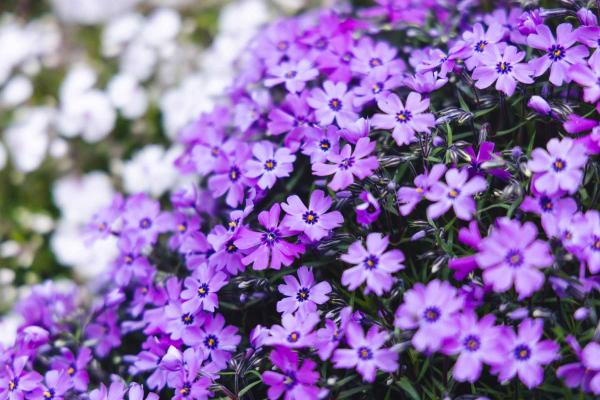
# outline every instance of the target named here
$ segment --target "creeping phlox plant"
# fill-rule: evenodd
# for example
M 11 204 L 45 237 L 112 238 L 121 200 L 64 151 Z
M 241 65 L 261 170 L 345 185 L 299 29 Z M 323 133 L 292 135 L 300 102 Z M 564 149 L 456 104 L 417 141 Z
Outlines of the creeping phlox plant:
M 600 346 L 596 330 L 600 264 L 600 170 L 596 155 L 600 152 L 600 30 L 595 2 L 550 2 L 524 9 L 500 2 L 379 0 L 370 8 L 323 10 L 280 21 L 263 29 L 239 60 L 240 72 L 221 106 L 200 117 L 178 135 L 185 150 L 176 163 L 181 173 L 197 180 L 160 202 L 143 195 L 119 198 L 95 216 L 83 241 L 117 237 L 120 254 L 109 274 L 89 288 L 93 301 L 49 283 L 37 287 L 18 306 L 24 320 L 17 342 L 0 353 L 0 399 L 35 399 L 88 398 L 94 400 L 227 397 L 232 399 L 403 398 L 564 398 L 600 395 Z

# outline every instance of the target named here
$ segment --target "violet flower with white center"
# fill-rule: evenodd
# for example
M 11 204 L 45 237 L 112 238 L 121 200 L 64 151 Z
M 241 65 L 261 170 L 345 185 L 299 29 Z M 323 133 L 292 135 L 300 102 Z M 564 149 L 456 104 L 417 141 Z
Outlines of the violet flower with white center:
M 436 182 L 431 186 L 430 190 L 426 192 L 425 197 L 434 203 L 427 207 L 427 214 L 429 218 L 436 219 L 445 213 L 452 207 L 455 213 L 458 218 L 467 221 L 471 220 L 476 211 L 476 205 L 473 197 L 476 193 L 484 191 L 487 187 L 487 182 L 482 176 L 475 176 L 469 180 L 469 176 L 467 169 L 449 169 L 445 175 L 446 183 Z
M 313 89 L 310 97 L 307 98 L 307 102 L 315 111 L 315 115 L 320 125 L 324 127 L 331 124 L 335 121 L 338 126 L 342 128 L 352 123 L 358 119 L 358 114 L 354 111 L 352 101 L 353 97 L 352 93 L 348 91 L 346 84 L 342 82 L 334 83 L 330 81 L 326 81 L 323 85 L 323 89 L 319 88 Z
M 275 325 L 270 328 L 269 333 L 269 337 L 265 339 L 265 344 L 270 345 L 279 345 L 291 348 L 302 348 L 311 347 L 315 344 L 316 338 L 316 333 L 312 331 L 320 321 L 318 314 L 314 313 L 302 314 L 298 312 L 294 314 L 287 313 L 282 315 L 281 320 L 281 325 Z
M 400 212 L 403 216 L 407 216 L 413 211 L 416 206 L 425 196 L 434 184 L 438 182 L 442 175 L 446 172 L 446 168 L 444 164 L 435 164 L 431 169 L 431 171 L 426 171 L 415 178 L 413 182 L 416 187 L 401 187 L 397 193 L 397 201 Z
M 195 270 L 192 277 L 187 277 L 184 281 L 185 288 L 181 293 L 181 299 L 185 300 L 182 308 L 185 313 L 195 313 L 199 308 L 213 313 L 218 306 L 218 298 L 217 293 L 221 288 L 227 284 L 227 277 L 225 273 L 220 271 L 216 272 L 205 264 Z
M 280 205 L 287 214 L 282 221 L 282 225 L 295 232 L 303 232 L 310 240 L 315 241 L 319 240 L 328 235 L 330 231 L 342 225 L 344 219 L 342 215 L 339 211 L 326 212 L 330 209 L 332 201 L 330 197 L 325 195 L 323 191 L 319 190 L 314 190 L 311 195 L 308 208 L 297 195 L 289 196 L 286 201 Z
M 398 365 L 398 354 L 391 349 L 383 347 L 389 336 L 386 331 L 380 331 L 378 327 L 374 325 L 369 330 L 366 335 L 360 325 L 355 322 L 349 322 L 345 330 L 346 341 L 351 348 L 349 349 L 336 349 L 332 358 L 335 368 L 355 368 L 365 381 L 372 383 L 375 379 L 377 369 L 390 373 L 396 372 Z
M 379 164 L 376 156 L 371 155 L 376 146 L 376 142 L 372 142 L 365 137 L 358 140 L 353 151 L 350 144 L 346 144 L 342 149 L 339 154 L 331 153 L 328 155 L 327 159 L 331 164 L 319 162 L 314 163 L 312 167 L 313 174 L 317 176 L 326 176 L 334 174 L 333 178 L 328 185 L 331 189 L 336 191 L 344 189 L 351 185 L 354 181 L 354 177 L 362 180 L 372 175 L 374 170 L 378 168 Z
M 464 299 L 450 283 L 436 279 L 425 285 L 421 283 L 416 284 L 404 294 L 404 302 L 397 310 L 395 314 L 395 327 L 407 330 L 417 329 L 412 338 L 412 344 L 418 351 L 430 353 L 439 350 L 446 339 L 453 337 L 458 333 L 459 325 L 457 316 L 464 306 Z
M 532 151 L 532 158 L 528 163 L 528 168 L 535 173 L 532 185 L 539 192 L 549 195 L 553 195 L 559 191 L 563 191 L 573 194 L 578 190 L 583 178 L 583 169 L 587 161 L 586 148 L 570 138 L 564 138 L 561 140 L 554 138 L 547 143 L 547 151 L 541 148 L 537 148 Z
M 505 292 L 514 284 L 520 299 L 528 297 L 541 288 L 544 282 L 544 275 L 539 269 L 548 267 L 554 262 L 548 243 L 537 239 L 538 232 L 536 226 L 531 222 L 527 222 L 522 225 L 518 222 L 505 218 L 501 218 L 496 221 L 496 225 L 489 235 L 480 243 L 476 260 L 480 268 L 484 270 L 483 274 L 484 282 L 492 287 L 497 292 Z
M 269 211 L 262 211 L 258 216 L 258 221 L 265 228 L 260 231 L 253 231 L 247 228 L 241 228 L 238 239 L 235 240 L 234 245 L 239 248 L 248 252 L 248 255 L 243 258 L 242 262 L 246 265 L 252 264 L 255 270 L 262 270 L 268 268 L 279 270 L 282 265 L 287 266 L 291 265 L 295 258 L 299 257 L 304 251 L 304 245 L 289 242 L 283 239 L 295 236 L 284 224 L 279 222 L 281 210 L 279 203 L 275 203 Z
M 479 64 L 473 72 L 473 79 L 477 81 L 475 84 L 476 88 L 484 89 L 488 87 L 494 82 L 496 82 L 495 88 L 508 96 L 512 96 L 516 88 L 517 82 L 528 84 L 535 82 L 531 77 L 533 71 L 528 64 L 520 62 L 525 58 L 525 52 L 518 52 L 517 48 L 513 46 L 506 46 L 502 54 L 498 47 L 494 45 L 488 46 L 479 59 Z
M 528 36 L 528 45 L 534 48 L 545 51 L 547 54 L 531 60 L 529 64 L 534 70 L 534 76 L 542 76 L 550 67 L 550 75 L 549 80 L 554 86 L 559 86 L 566 82 L 570 82 L 570 78 L 568 74 L 568 70 L 571 65 L 585 63 L 584 59 L 589 53 L 587 48 L 583 45 L 572 46 L 577 42 L 577 35 L 570 23 L 561 23 L 556 30 L 556 40 L 548 26 L 542 24 L 536 27 L 536 33 Z
M 371 120 L 373 127 L 381 129 L 393 129 L 392 135 L 399 146 L 409 144 L 415 140 L 415 133 L 430 133 L 430 129 L 435 126 L 435 118 L 433 114 L 423 112 L 429 108 L 429 99 L 423 99 L 419 93 L 411 92 L 406 99 L 406 105 L 404 105 L 398 96 L 391 92 L 385 99 L 381 99 L 377 101 L 378 106 L 385 114 L 379 113 L 375 114 Z
M 278 286 L 278 291 L 287 297 L 277 302 L 277 311 L 284 314 L 297 312 L 297 309 L 301 313 L 305 314 L 317 312 L 317 305 L 323 304 L 329 300 L 328 294 L 332 291 L 331 285 L 325 281 L 316 283 L 312 271 L 306 267 L 300 267 L 297 272 L 298 279 L 291 275 L 285 275 L 283 278 L 286 284 Z
M 263 141 L 253 145 L 252 151 L 255 159 L 248 160 L 245 165 L 246 167 L 245 175 L 253 179 L 258 178 L 257 185 L 263 190 L 272 188 L 275 184 L 278 178 L 288 177 L 293 170 L 293 163 L 296 159 L 296 156 L 290 153 L 290 150 L 284 147 L 276 150 L 272 142 Z
M 544 371 L 542 367 L 559 358 L 559 352 L 560 348 L 557 343 L 551 340 L 542 340 L 543 330 L 543 320 L 539 319 L 526 319 L 520 323 L 517 334 L 510 328 L 505 329 L 503 335 L 506 341 L 507 352 L 504 363 L 495 365 L 492 369 L 492 373 L 497 373 L 501 383 L 505 383 L 517 375 L 521 381 L 530 389 L 541 384 L 544 377 Z
M 354 242 L 348 249 L 348 253 L 341 256 L 342 260 L 355 266 L 344 271 L 341 282 L 351 290 L 355 290 L 366 281 L 365 295 L 374 291 L 378 296 L 382 296 L 384 292 L 389 292 L 395 279 L 392 274 L 405 268 L 403 264 L 404 256 L 400 250 L 395 249 L 386 251 L 389 244 L 389 238 L 379 233 L 370 233 L 366 239 L 366 250 L 361 240 Z
M 268 70 L 268 73 L 270 77 L 265 79 L 265 86 L 272 87 L 284 83 L 286 88 L 289 92 L 295 93 L 303 91 L 307 82 L 316 78 L 319 73 L 313 66 L 311 62 L 305 59 L 301 59 L 299 62 L 284 62 L 280 64 L 271 66 Z

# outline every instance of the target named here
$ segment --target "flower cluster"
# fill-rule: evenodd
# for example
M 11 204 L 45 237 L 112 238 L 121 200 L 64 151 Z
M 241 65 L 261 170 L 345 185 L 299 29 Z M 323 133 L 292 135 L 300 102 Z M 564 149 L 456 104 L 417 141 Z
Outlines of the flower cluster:
M 492 13 L 484 13 L 474 1 L 455 2 L 378 0 L 373 8 L 323 10 L 277 21 L 261 31 L 238 60 L 240 72 L 227 92 L 227 100 L 185 127 L 177 138 L 183 149 L 174 164 L 190 181 L 161 202 L 143 194 L 119 197 L 93 217 L 86 232 L 90 240 L 114 240 L 119 255 L 96 285 L 94 301 L 84 306 L 74 292 L 62 293 L 53 285 L 38 287 L 20 304 L 25 320 L 18 341 L 0 357 L 0 398 L 52 398 L 87 392 L 91 399 L 142 398 L 147 391 L 150 398 L 201 399 L 221 395 L 237 399 L 251 393 L 274 399 L 348 398 L 363 392 L 378 398 L 521 397 L 524 390 L 561 394 L 569 388 L 600 396 L 598 347 L 594 337 L 600 266 L 600 223 L 597 156 L 600 152 L 598 83 L 587 79 L 596 75 L 600 29 L 593 11 L 569 2 L 571 9 L 526 9 L 501 5 Z M 120 378 L 106 379 L 112 373 L 134 382 L 128 388 Z M 567 15 L 577 15 L 577 25 L 563 22 Z

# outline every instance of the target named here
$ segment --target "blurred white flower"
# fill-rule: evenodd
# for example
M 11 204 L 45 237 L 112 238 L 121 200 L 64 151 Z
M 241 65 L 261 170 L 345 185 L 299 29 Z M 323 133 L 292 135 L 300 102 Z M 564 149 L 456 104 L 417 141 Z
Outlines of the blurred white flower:
M 91 25 L 100 23 L 108 20 L 133 8 L 141 0 L 51 0 L 55 12 L 63 21 L 78 24 Z
M 157 55 L 154 49 L 147 45 L 141 42 L 135 42 L 127 47 L 120 60 L 120 68 L 123 73 L 129 74 L 141 81 L 148 79 L 152 74 L 157 62 Z
M 44 159 L 47 151 L 49 141 L 48 137 L 51 126 L 55 116 L 55 111 L 47 107 L 41 107 L 37 108 L 25 108 L 18 110 L 15 120 L 5 131 L 5 140 L 14 165 L 19 171 L 26 173 L 37 169 Z
M 1 317 L 0 322 L 0 332 L 3 332 L 0 336 L 0 344 L 8 347 L 14 345 L 16 339 L 17 333 L 17 329 L 24 323 L 22 316 L 18 313 L 13 312 L 9 314 Z
M 0 84 L 8 79 L 13 68 L 22 63 L 33 53 L 36 45 L 35 38 L 30 31 L 23 29 L 17 22 L 11 22 L 4 25 L 0 26 L 0 47 L 2 50 L 2 57 L 0 57 Z
M 10 79 L 5 85 L 0 95 L 0 101 L 3 106 L 12 107 L 19 105 L 29 99 L 33 92 L 33 87 L 30 79 L 22 75 L 17 75 Z
M 82 176 L 71 175 L 61 178 L 55 182 L 52 190 L 52 194 L 55 205 L 61 210 L 61 219 L 65 222 L 72 224 L 86 224 L 99 208 L 110 205 L 114 195 L 114 191 L 112 184 L 108 175 L 102 172 L 95 171 Z
M 175 10 L 167 8 L 160 8 L 155 10 L 150 14 L 141 30 L 141 40 L 148 45 L 154 47 L 158 52 L 176 38 L 181 26 L 181 17 Z
M 119 55 L 126 48 L 127 44 L 131 42 L 141 29 L 144 22 L 144 18 L 142 15 L 135 13 L 130 13 L 110 20 L 103 30 L 101 40 L 102 54 L 107 57 L 113 57 Z
M 176 185 L 179 181 L 180 174 L 175 167 L 174 162 L 177 157 L 182 153 L 180 147 L 173 147 L 166 151 L 161 145 L 147 145 L 133 156 L 131 160 L 126 162 L 123 168 L 123 183 L 126 192 L 131 194 L 135 193 L 144 192 L 156 197 L 161 195 Z
M 148 100 L 146 92 L 143 87 L 139 84 L 135 78 L 125 74 L 120 74 L 113 77 L 110 81 L 107 88 L 108 95 L 114 107 L 120 110 L 125 118 L 134 119 L 142 116 L 146 111 L 148 104 Z

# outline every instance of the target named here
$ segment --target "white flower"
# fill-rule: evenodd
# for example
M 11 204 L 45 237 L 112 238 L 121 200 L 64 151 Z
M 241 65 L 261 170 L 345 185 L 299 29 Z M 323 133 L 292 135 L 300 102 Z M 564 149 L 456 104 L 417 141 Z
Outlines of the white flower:
M 107 89 L 108 95 L 114 107 L 120 110 L 124 117 L 131 119 L 137 118 L 143 115 L 147 109 L 148 103 L 147 95 L 143 87 L 131 76 L 124 74 L 120 74 L 113 77 L 109 83 Z
M 133 41 L 140 31 L 144 23 L 144 18 L 142 15 L 135 13 L 130 13 L 110 20 L 103 30 L 101 39 L 102 45 L 102 54 L 107 57 L 113 57 L 121 54 L 129 43 Z
M 17 75 L 9 80 L 5 85 L 0 95 L 0 101 L 4 106 L 13 107 L 22 103 L 29 99 L 33 92 L 33 87 L 31 81 L 26 77 L 22 75 Z
M 14 165 L 20 171 L 26 173 L 37 169 L 44 159 L 46 154 L 49 140 L 48 136 L 51 125 L 55 115 L 54 110 L 46 107 L 38 108 L 27 108 L 19 110 L 15 121 L 5 132 L 5 140 Z
M 99 209 L 110 204 L 114 196 L 114 191 L 109 177 L 103 172 L 95 171 L 82 176 L 70 175 L 57 180 L 53 185 L 52 192 L 54 202 L 61 211 L 61 217 L 63 221 L 75 224 L 86 224 Z
M 148 145 L 135 154 L 131 160 L 125 163 L 123 170 L 124 189 L 129 194 L 143 192 L 158 197 L 176 185 L 179 181 L 179 174 L 174 164 L 175 159 L 181 154 L 181 149 L 177 147 L 173 147 L 167 151 L 161 145 Z
M 66 22 L 89 25 L 97 24 L 108 20 L 133 8 L 141 0 L 113 0 L 109 1 L 105 0 L 51 0 L 54 9 L 59 18 Z

